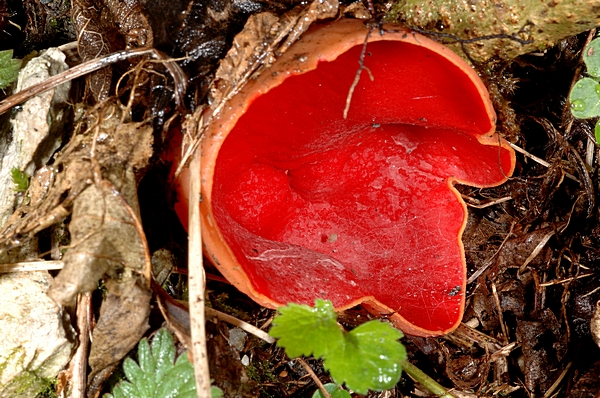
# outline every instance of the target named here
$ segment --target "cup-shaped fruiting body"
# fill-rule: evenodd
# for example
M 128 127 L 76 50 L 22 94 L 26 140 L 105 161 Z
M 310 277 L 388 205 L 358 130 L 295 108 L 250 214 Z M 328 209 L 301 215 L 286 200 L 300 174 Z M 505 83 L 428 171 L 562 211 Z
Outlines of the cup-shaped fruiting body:
M 467 209 L 454 185 L 458 183 L 479 187 L 491 187 L 504 183 L 513 171 L 516 157 L 506 141 L 495 134 L 495 114 L 485 87 L 471 67 L 449 49 L 421 35 L 391 27 L 386 32 L 372 31 L 366 49 L 362 74 L 350 98 L 349 93 L 359 67 L 360 55 L 368 30 L 359 20 L 342 20 L 312 29 L 256 79 L 251 81 L 228 104 L 209 128 L 202 144 L 201 170 L 187 170 L 201 173 L 202 200 L 200 206 L 205 251 L 215 265 L 232 284 L 263 306 L 274 308 L 292 302 L 312 305 L 316 297 L 331 300 L 338 311 L 363 303 L 372 313 L 386 316 L 405 333 L 424 336 L 445 334 L 457 327 L 463 316 L 466 276 L 465 256 L 461 238 L 467 219 Z M 182 200 L 180 216 L 186 218 L 186 200 Z M 347 119 L 342 117 L 349 100 Z

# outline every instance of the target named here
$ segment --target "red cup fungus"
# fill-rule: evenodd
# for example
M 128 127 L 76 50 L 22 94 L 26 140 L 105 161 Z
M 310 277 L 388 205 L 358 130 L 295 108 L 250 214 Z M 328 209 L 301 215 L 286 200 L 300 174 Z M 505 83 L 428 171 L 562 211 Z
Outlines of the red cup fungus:
M 261 305 L 273 308 L 292 302 L 312 305 L 316 297 L 331 300 L 338 311 L 362 304 L 372 313 L 387 317 L 405 333 L 422 336 L 442 335 L 455 329 L 461 320 L 464 308 L 466 277 L 465 255 L 461 239 L 467 216 L 466 206 L 453 184 L 459 183 L 477 187 L 493 187 L 505 182 L 514 170 L 515 156 L 508 143 L 495 133 L 495 114 L 485 87 L 473 69 L 449 49 L 425 37 L 408 31 L 370 35 L 364 59 L 365 68 L 353 93 L 347 118 L 343 118 L 348 93 L 356 74 L 367 29 L 359 20 L 342 20 L 313 29 L 256 79 L 251 81 L 229 103 L 208 130 L 202 144 L 201 170 L 186 170 L 201 173 L 201 223 L 206 254 L 230 282 Z M 183 221 L 187 222 L 186 188 L 188 176 L 184 173 L 179 181 L 182 200 L 176 207 Z

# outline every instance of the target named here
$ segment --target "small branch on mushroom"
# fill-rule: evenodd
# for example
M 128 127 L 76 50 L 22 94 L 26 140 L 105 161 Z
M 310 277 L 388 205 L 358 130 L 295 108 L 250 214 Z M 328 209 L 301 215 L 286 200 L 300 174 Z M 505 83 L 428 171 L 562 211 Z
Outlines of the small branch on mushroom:
M 546 244 L 551 237 L 554 236 L 555 232 L 553 229 L 552 231 L 548 232 L 538 244 L 532 252 L 520 267 L 518 273 L 520 274 L 524 272 L 528 264 L 539 254 Z
M 217 318 L 241 329 L 257 337 L 270 344 L 276 343 L 276 340 L 272 337 L 262 330 L 254 326 L 235 317 L 225 313 L 219 311 L 212 308 L 206 307 L 205 312 L 207 316 Z
M 514 144 L 509 142 L 509 145 L 516 151 L 533 160 L 543 166 L 548 168 L 550 167 L 550 163 L 532 154 L 518 146 Z M 578 183 L 581 183 L 575 176 L 569 173 L 565 173 L 566 177 Z
M 479 200 L 476 199 L 463 194 L 463 195 L 460 196 L 467 201 L 468 201 L 472 203 L 467 203 L 466 202 L 467 206 L 479 209 L 487 208 L 488 207 L 509 201 L 513 199 L 511 196 L 509 196 L 492 200 L 482 204 Z
M 575 280 L 596 275 L 593 273 L 588 273 L 590 274 L 585 274 L 566 278 L 542 283 L 538 286 L 545 287 L 551 286 L 555 285 L 568 283 L 574 280 Z
M 325 398 L 331 398 L 331 396 L 317 376 L 309 365 L 301 358 L 297 358 L 296 360 L 298 361 L 307 372 L 318 387 L 322 394 Z
M 348 114 L 351 103 L 352 96 L 355 89 L 359 82 L 361 73 L 365 68 L 369 73 L 370 78 L 372 82 L 374 79 L 369 69 L 365 67 L 364 63 L 364 59 L 366 51 L 370 36 L 374 28 L 370 28 L 367 32 L 365 38 L 360 55 L 359 60 L 359 67 L 356 73 L 353 81 L 349 89 L 343 113 L 343 118 L 347 119 Z

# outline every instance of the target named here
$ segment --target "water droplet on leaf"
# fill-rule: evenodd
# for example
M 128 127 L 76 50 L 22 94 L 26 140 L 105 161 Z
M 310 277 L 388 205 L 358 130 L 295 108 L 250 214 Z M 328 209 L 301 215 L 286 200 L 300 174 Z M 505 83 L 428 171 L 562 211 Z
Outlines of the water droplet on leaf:
M 585 110 L 585 104 L 584 100 L 578 99 L 576 100 L 574 100 L 571 104 L 571 108 L 573 111 L 577 111 L 581 112 Z

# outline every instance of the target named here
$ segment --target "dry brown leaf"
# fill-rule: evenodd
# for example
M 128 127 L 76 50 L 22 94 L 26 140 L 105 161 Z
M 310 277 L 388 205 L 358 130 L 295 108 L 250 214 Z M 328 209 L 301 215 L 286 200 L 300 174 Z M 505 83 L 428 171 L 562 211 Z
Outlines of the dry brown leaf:
M 287 39 L 286 40 L 277 51 L 277 55 L 279 56 L 286 52 L 290 45 L 297 41 L 300 37 L 310 26 L 314 22 L 319 19 L 333 18 L 337 15 L 339 8 L 339 0 L 315 0 L 308 7 L 300 12 L 297 6 L 291 13 L 284 14 L 284 18 L 289 18 L 295 21 L 294 26 L 287 35 Z M 290 18 L 292 15 L 296 15 L 297 12 L 297 18 Z
M 78 36 L 78 52 L 83 61 L 87 61 L 107 55 L 112 51 L 121 49 L 120 42 L 125 41 L 125 49 L 153 46 L 153 34 L 152 29 L 138 1 L 134 0 L 123 1 L 117 0 L 73 0 L 72 5 L 72 20 Z M 112 78 L 112 70 L 108 67 L 88 75 L 88 88 L 99 103 L 109 97 Z
M 212 99 L 213 103 L 221 103 L 224 98 L 228 98 L 231 94 L 237 92 L 237 88 L 244 84 L 249 75 L 253 73 L 256 69 L 269 55 L 268 50 L 275 37 L 274 35 L 278 30 L 278 26 L 279 18 L 274 14 L 266 12 L 250 16 L 243 30 L 235 37 L 231 48 L 228 52 L 225 58 L 221 60 L 220 65 L 216 73 L 214 83 L 211 89 Z
M 95 289 L 98 281 L 104 274 L 114 278 L 119 277 L 126 270 L 142 273 L 149 279 L 151 267 L 146 242 L 140 224 L 136 182 L 134 168 L 144 167 L 151 153 L 152 131 L 150 127 L 132 123 L 121 123 L 124 113 L 118 104 L 109 105 L 92 118 L 93 127 L 90 132 L 93 136 L 90 152 L 90 161 L 94 183 L 86 187 L 73 202 L 73 214 L 69 229 L 71 236 L 71 244 L 64 257 L 65 266 L 58 276 L 49 292 L 50 296 L 61 305 L 72 305 L 77 294 Z
M 91 0 L 74 0 L 72 3 L 72 19 L 78 38 L 78 52 L 83 61 L 88 61 L 92 59 L 107 55 L 111 52 L 110 44 L 105 37 L 103 30 L 100 24 L 100 10 L 96 8 Z M 110 68 L 105 68 L 89 75 L 87 79 L 88 87 L 94 97 L 98 101 L 103 101 L 108 97 L 112 78 L 112 72 Z
M 145 284 L 148 282 L 132 273 L 122 281 L 110 280 L 105 283 L 108 293 L 100 308 L 100 316 L 92 335 L 92 343 L 88 361 L 92 370 L 88 376 L 88 397 L 95 397 L 105 380 L 111 375 L 113 369 L 123 358 L 139 341 L 149 327 L 148 320 L 150 312 L 150 301 L 152 296 Z
M 98 280 L 106 274 L 113 278 L 118 278 L 125 267 L 143 274 L 146 257 L 144 244 L 136 226 L 136 222 L 119 196 L 107 185 L 91 185 L 74 200 L 73 214 L 69 228 L 71 234 L 72 244 L 63 257 L 64 267 L 55 280 L 48 294 L 57 302 L 64 305 L 72 305 L 77 294 L 94 290 L 97 286 Z M 129 172 L 128 184 L 122 188 L 121 195 L 125 192 L 131 194 L 133 184 L 133 194 L 135 194 L 135 179 L 132 172 Z

